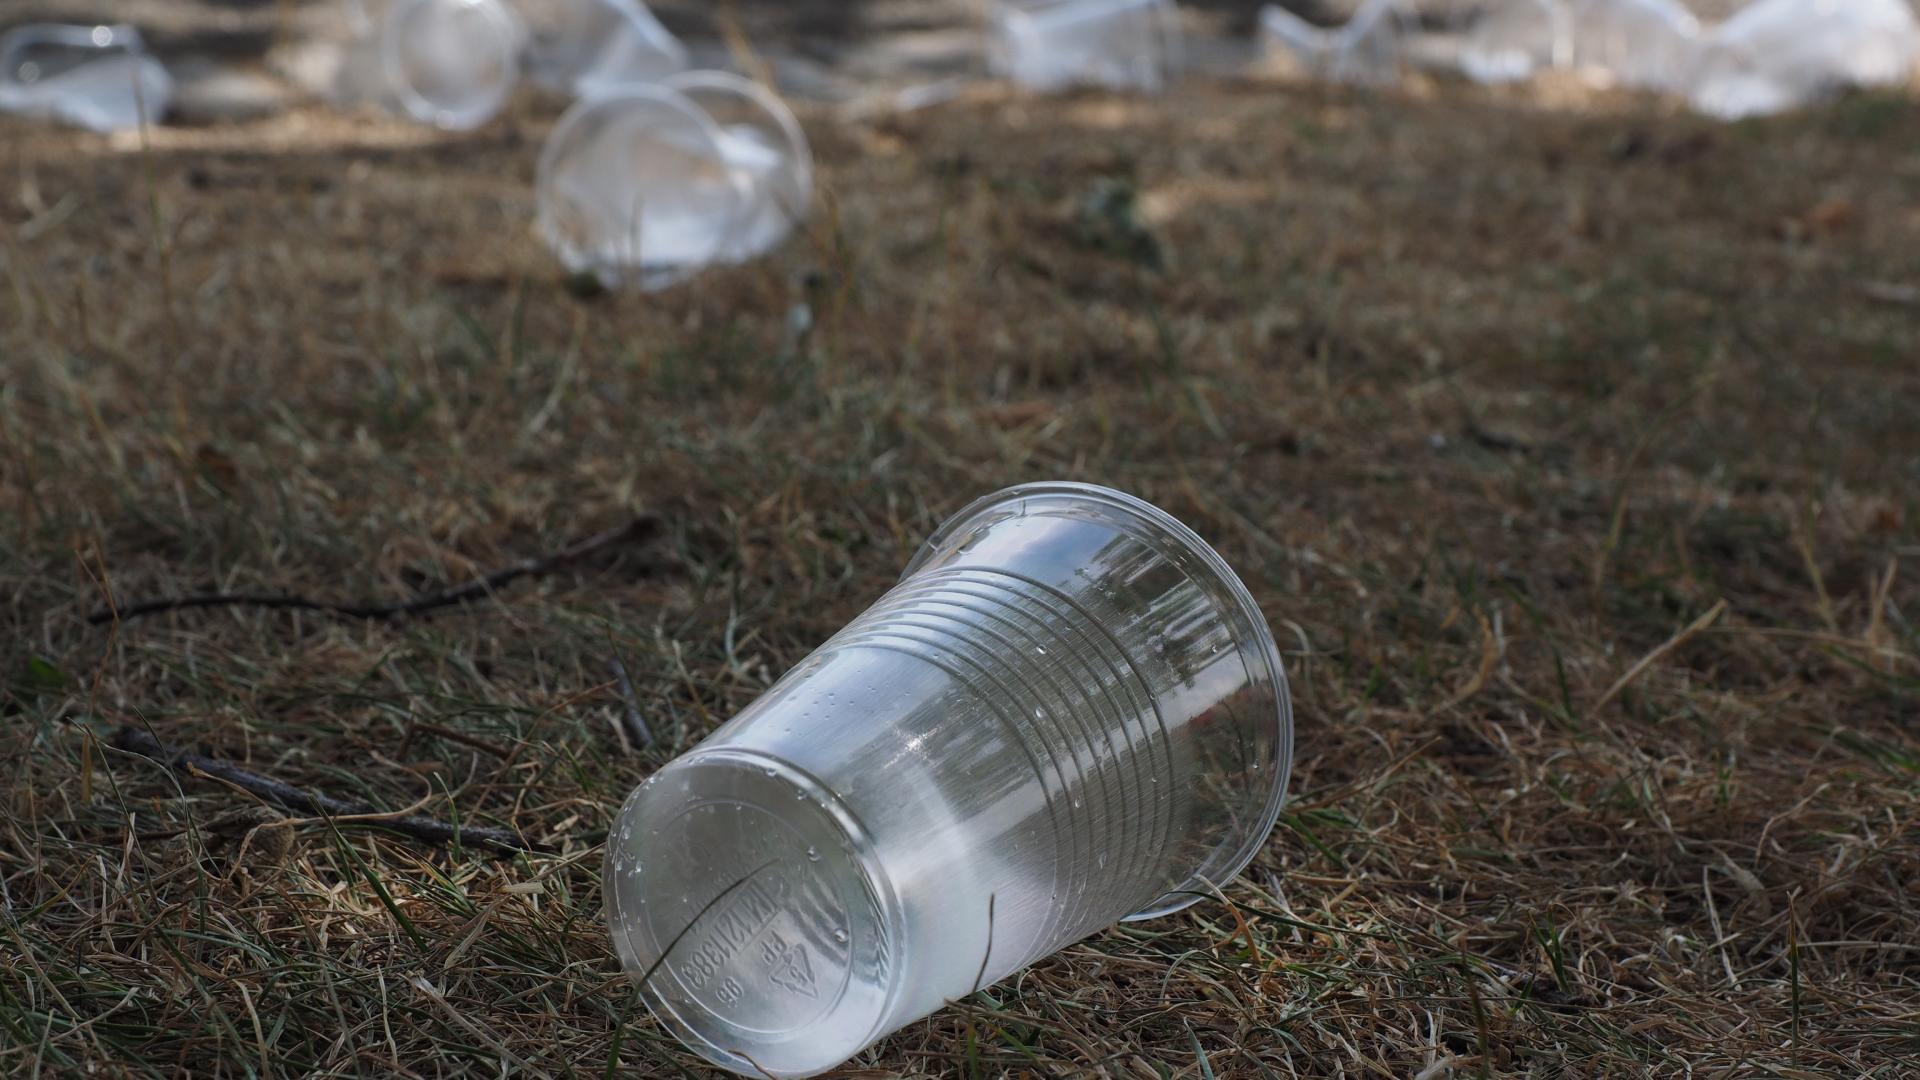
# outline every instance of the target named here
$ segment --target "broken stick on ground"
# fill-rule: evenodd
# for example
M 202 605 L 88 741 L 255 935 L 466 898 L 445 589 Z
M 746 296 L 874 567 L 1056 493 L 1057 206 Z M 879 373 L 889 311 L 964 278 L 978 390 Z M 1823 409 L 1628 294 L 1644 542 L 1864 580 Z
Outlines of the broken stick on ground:
M 459 586 L 398 603 L 342 604 L 316 600 L 304 596 L 213 593 L 151 600 L 122 609 L 111 605 L 92 613 L 87 620 L 94 625 L 124 621 L 170 611 L 216 607 L 251 607 L 318 611 L 357 619 L 388 620 L 417 615 L 478 600 L 521 578 L 545 574 L 590 555 L 621 544 L 642 542 L 657 535 L 661 524 L 657 516 L 638 516 L 623 526 L 589 537 L 550 555 L 524 559 Z

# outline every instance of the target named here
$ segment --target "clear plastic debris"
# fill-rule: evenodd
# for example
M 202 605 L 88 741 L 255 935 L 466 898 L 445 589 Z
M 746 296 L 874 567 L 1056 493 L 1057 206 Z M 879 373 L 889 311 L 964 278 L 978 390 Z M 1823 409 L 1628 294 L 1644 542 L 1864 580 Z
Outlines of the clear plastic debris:
M 1301 72 L 1337 83 L 1385 84 L 1399 80 L 1406 64 L 1406 44 L 1414 29 L 1414 16 L 1406 0 L 1366 0 L 1347 23 L 1336 27 L 1320 27 L 1277 5 L 1268 5 L 1260 11 L 1261 32 L 1268 53 L 1284 56 Z
M 1696 109 L 1726 119 L 1785 111 L 1844 88 L 1896 85 L 1910 81 L 1920 49 L 1920 29 L 1907 0 L 1757 0 L 1705 36 L 1688 95 Z
M 527 29 L 526 71 L 531 79 L 548 89 L 583 97 L 640 82 L 656 82 L 689 66 L 685 46 L 643 4 L 633 0 L 516 0 L 516 8 Z
M 1595 82 L 1633 89 L 1676 92 L 1685 89 L 1698 56 L 1700 25 L 1689 9 L 1675 0 L 1565 0 L 1573 66 Z
M 126 25 L 29 24 L 0 35 L 0 111 L 51 119 L 100 132 L 132 130 L 158 121 L 167 112 L 175 84 L 162 64 L 148 53 L 138 30 Z
M 1553 68 L 1570 66 L 1574 57 L 1569 12 L 1553 0 L 1503 0 L 1480 12 L 1469 28 L 1460 49 L 1458 61 L 1461 72 L 1478 83 L 1495 84 L 1523 81 Z
M 990 9 L 989 63 L 994 73 L 1033 91 L 1059 91 L 1079 85 L 1148 92 L 1162 91 L 1176 79 L 1185 61 L 1178 9 L 1172 0 L 995 0 Z
M 544 147 L 537 173 L 537 229 L 570 272 L 589 274 L 610 286 L 654 290 L 684 281 L 708 266 L 746 261 L 768 252 L 786 238 L 805 215 L 812 196 L 811 152 L 795 117 L 779 98 L 752 81 L 725 72 L 688 72 L 657 83 L 636 83 L 582 100 L 559 121 Z

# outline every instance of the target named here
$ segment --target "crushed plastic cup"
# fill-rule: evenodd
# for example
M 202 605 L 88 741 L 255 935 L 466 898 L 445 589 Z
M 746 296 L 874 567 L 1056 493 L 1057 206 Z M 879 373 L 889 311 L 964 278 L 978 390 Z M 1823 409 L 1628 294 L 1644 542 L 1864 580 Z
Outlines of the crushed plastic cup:
M 609 286 L 654 290 L 679 283 L 710 265 L 743 261 L 765 253 L 784 239 L 805 213 L 812 194 L 812 158 L 796 118 L 778 97 L 742 77 L 720 72 L 688 72 L 655 84 L 631 84 L 579 102 L 560 119 L 545 145 L 536 171 L 537 229 L 570 272 L 591 274 Z
M 1217 553 L 1171 515 L 1133 497 L 1085 484 L 1047 483 L 1013 488 L 977 502 L 943 525 L 912 560 L 899 584 L 700 745 L 664 768 L 633 793 L 610 829 L 603 879 L 611 937 L 622 962 L 661 1023 L 711 1063 L 751 1076 L 806 1077 L 833 1068 L 889 1034 L 1118 921 L 1150 918 L 1183 909 L 1238 875 L 1266 840 L 1284 800 L 1293 749 L 1286 678 L 1269 628 L 1248 591 Z
M 1758 0 L 1706 34 L 1688 93 L 1691 103 L 1702 112 L 1728 119 L 1779 112 L 1801 106 L 1839 89 L 1903 84 L 1911 79 L 1920 49 L 1920 28 L 1906 0 Z
M 1177 78 L 1184 61 L 1179 12 L 1173 0 L 991 0 L 988 62 L 993 73 L 1032 91 L 1057 91 L 1079 86 L 1151 92 L 1162 91 Z
M 1675 92 L 1685 88 L 1698 54 L 1700 25 L 1689 9 L 1675 0 L 1565 0 L 1572 66 L 1596 81 L 1625 88 Z
M 449 130 L 469 130 L 483 125 L 499 113 L 519 79 L 519 57 L 526 33 L 512 11 L 498 0 L 394 0 L 378 24 L 377 38 L 382 70 L 398 104 L 411 118 Z
M 29 24 L 0 35 L 0 111 L 42 117 L 101 132 L 132 130 L 159 120 L 169 108 L 175 84 L 162 64 L 148 53 L 138 30 L 126 25 Z
M 635 83 L 656 82 L 688 67 L 688 54 L 684 45 L 658 21 L 649 8 L 635 0 L 516 0 L 518 13 L 528 29 L 526 64 L 529 77 L 542 86 L 578 97 L 592 96 Z
M 1573 46 L 1567 9 L 1553 0 L 1497 0 L 1479 14 L 1468 29 L 1458 55 L 1460 71 L 1475 82 L 1496 84 L 1523 81 L 1549 69 L 1571 65 Z
M 1263 7 L 1259 17 L 1262 37 L 1269 53 L 1286 56 L 1297 69 L 1316 78 L 1345 83 L 1384 84 L 1399 81 L 1405 64 L 1405 46 L 1414 22 L 1405 0 L 1367 0 L 1345 24 L 1335 27 L 1320 27 L 1277 5 Z

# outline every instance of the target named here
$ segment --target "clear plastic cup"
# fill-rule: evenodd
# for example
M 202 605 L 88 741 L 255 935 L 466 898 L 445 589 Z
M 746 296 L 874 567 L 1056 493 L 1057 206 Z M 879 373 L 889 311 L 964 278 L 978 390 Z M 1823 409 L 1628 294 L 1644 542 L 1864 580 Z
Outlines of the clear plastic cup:
M 518 12 L 528 29 L 526 64 L 530 78 L 549 89 L 578 96 L 589 96 L 632 83 L 656 82 L 688 66 L 687 48 L 638 0 L 515 0 Z
M 777 247 L 806 216 L 813 197 L 813 167 L 810 146 L 794 112 L 776 95 L 759 83 L 727 71 L 688 71 L 666 77 L 661 84 L 691 99 L 713 120 L 719 131 L 722 154 L 750 188 L 749 203 L 742 220 L 733 228 L 722 258 L 737 262 L 753 259 Z
M 1458 57 L 1461 71 L 1474 81 L 1489 84 L 1523 81 L 1551 68 L 1568 66 L 1573 60 L 1573 46 L 1567 9 L 1554 0 L 1500 0 L 1481 12 L 1468 29 Z
M 1400 79 L 1405 62 L 1405 43 L 1413 28 L 1413 19 L 1405 0 L 1366 0 L 1347 23 L 1337 27 L 1318 27 L 1279 5 L 1266 5 L 1259 14 L 1262 37 L 1269 52 L 1284 55 L 1303 73 L 1329 81 L 1362 84 L 1388 84 Z
M 1247 590 L 1212 548 L 1170 515 L 1130 496 L 1085 484 L 1049 483 L 1014 488 L 976 502 L 941 527 L 913 560 L 899 584 L 707 740 L 648 780 L 627 801 L 609 836 L 604 883 L 611 934 L 622 962 L 660 1022 L 712 1063 L 752 1076 L 800 1077 L 830 1069 L 892 1032 L 1115 922 L 1179 911 L 1238 874 L 1267 838 L 1284 799 L 1292 752 L 1288 687 L 1270 631 Z
M 1700 28 L 1697 20 L 1685 6 L 1673 0 L 1568 0 L 1567 13 L 1573 66 L 1599 81 L 1627 88 L 1674 92 L 1684 87 L 1696 58 Z
M 1031 90 L 1054 91 L 1081 85 L 1158 93 L 1176 79 L 1183 65 L 1183 42 L 1178 10 L 1172 0 L 991 0 L 988 62 L 994 73 Z
M 481 126 L 499 113 L 519 79 L 519 57 L 525 38 L 524 28 L 501 0 L 395 0 L 378 23 L 378 49 L 388 85 L 400 107 L 414 119 L 449 130 L 468 130 Z
M 1688 93 L 1694 108 L 1727 119 L 1772 113 L 1801 106 L 1826 94 L 1846 87 L 1897 85 L 1910 81 L 1920 56 L 1920 25 L 1906 0 L 1757 0 L 1711 31 L 1702 39 L 1699 61 L 1692 73 Z
M 102 132 L 138 129 L 143 123 L 156 123 L 169 107 L 175 85 L 162 64 L 147 53 L 142 37 L 131 25 L 29 24 L 17 27 L 0 36 L 0 111 L 43 117 Z
M 757 257 L 781 242 L 804 215 L 813 191 L 811 155 L 796 118 L 778 97 L 749 80 L 724 72 L 689 72 L 669 77 L 663 84 L 632 84 L 580 102 L 559 121 L 542 152 L 536 184 L 537 229 L 570 271 L 596 274 L 605 284 L 651 290 L 682 282 L 705 267 Z

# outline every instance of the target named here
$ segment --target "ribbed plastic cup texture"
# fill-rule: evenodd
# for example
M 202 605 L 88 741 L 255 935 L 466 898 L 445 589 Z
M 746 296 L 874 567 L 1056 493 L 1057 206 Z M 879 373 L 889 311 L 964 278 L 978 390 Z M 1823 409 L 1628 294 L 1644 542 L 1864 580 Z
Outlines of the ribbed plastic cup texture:
M 1172 0 L 996 0 L 990 8 L 989 62 L 995 73 L 1031 90 L 1054 91 L 1077 86 L 1095 86 L 1118 90 L 1159 92 L 1176 79 L 1183 64 L 1183 41 L 1178 10 Z
M 1117 921 L 1168 914 L 1210 894 L 1244 867 L 1267 837 L 1283 801 L 1291 759 L 1291 715 L 1285 677 L 1270 632 L 1247 590 L 1207 544 L 1166 513 L 1117 491 L 1055 482 L 1014 488 L 975 503 L 938 530 L 893 589 L 708 739 L 652 777 L 631 796 L 612 828 L 603 872 L 610 932 L 622 961 L 660 1022 L 706 1059 L 749 1076 L 805 1077 L 837 1066 L 890 1033 Z

